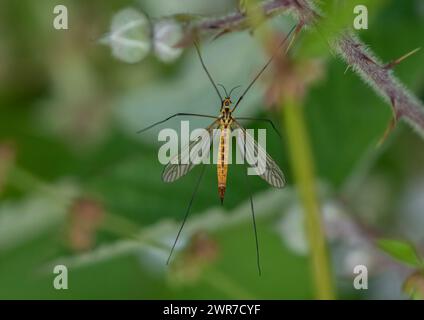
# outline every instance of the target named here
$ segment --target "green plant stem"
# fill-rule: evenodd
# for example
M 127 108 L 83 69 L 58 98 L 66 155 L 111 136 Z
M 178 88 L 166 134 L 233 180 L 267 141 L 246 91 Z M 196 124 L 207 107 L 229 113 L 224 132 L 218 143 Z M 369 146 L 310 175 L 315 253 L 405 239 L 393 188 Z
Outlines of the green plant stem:
M 314 280 L 316 298 L 321 299 L 334 299 L 335 295 L 328 256 L 320 209 L 314 175 L 314 169 L 312 155 L 306 129 L 304 123 L 302 106 L 293 99 L 285 99 L 282 106 L 283 114 L 283 122 L 285 125 L 291 160 L 291 164 L 295 180 L 297 191 L 303 208 L 305 223 L 305 227 L 310 253 L 312 276 Z

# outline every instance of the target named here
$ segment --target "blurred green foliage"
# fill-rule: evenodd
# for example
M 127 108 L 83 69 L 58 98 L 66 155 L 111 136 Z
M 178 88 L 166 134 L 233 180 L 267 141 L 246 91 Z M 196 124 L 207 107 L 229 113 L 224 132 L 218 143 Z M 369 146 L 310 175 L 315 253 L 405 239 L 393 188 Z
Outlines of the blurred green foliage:
M 253 233 L 247 203 L 249 194 L 242 167 L 230 166 L 228 193 L 224 208 L 219 207 L 214 167 L 208 168 L 194 205 L 192 217 L 202 217 L 212 210 L 231 216 L 235 210 L 244 209 L 247 220 L 208 234 L 218 251 L 217 258 L 207 265 L 194 282 L 173 281 L 174 268 L 166 269 L 161 259 L 152 258 L 152 248 L 143 247 L 114 255 L 70 269 L 68 291 L 57 291 L 52 287 L 53 275 L 50 264 L 62 257 L 75 257 L 130 240 L 134 231 L 147 230 L 171 219 L 181 220 L 199 172 L 198 168 L 181 181 L 168 185 L 160 181 L 162 167 L 157 160 L 157 129 L 141 137 L 136 134 L 137 130 L 152 122 L 179 111 L 217 114 L 219 105 L 192 49 L 188 49 L 176 64 L 166 65 L 151 57 L 136 65 L 127 65 L 112 58 L 108 48 L 95 43 L 109 28 L 109 21 L 117 11 L 135 3 L 122 0 L 104 1 L 17 1 L 5 0 L 0 15 L 0 145 L 9 145 L 15 159 L 6 181 L 0 190 L 0 298 L 180 298 L 312 298 L 307 258 L 290 250 L 281 239 L 276 222 L 296 201 L 294 197 L 256 207 L 270 213 L 258 219 L 263 275 L 258 277 L 256 271 Z M 311 58 L 322 60 L 325 76 L 310 88 L 305 101 L 305 112 L 319 179 L 330 189 L 326 196 L 343 200 L 353 213 L 384 233 L 402 232 L 399 208 L 400 198 L 411 179 L 423 173 L 424 154 L 421 141 L 401 125 L 378 150 L 376 146 L 390 120 L 391 111 L 360 79 L 350 72 L 345 73 L 346 66 L 319 47 L 325 42 L 321 34 L 312 33 L 300 39 L 292 54 L 295 64 Z M 388 61 L 423 45 L 424 11 L 420 0 L 386 0 L 370 7 L 370 27 L 360 35 L 380 57 Z M 213 42 L 202 42 L 203 55 L 214 77 L 227 86 L 245 84 L 266 59 L 266 54 L 248 33 L 228 34 Z M 103 215 L 89 248 L 75 249 L 69 235 L 79 214 L 73 206 L 76 198 L 94 199 Z M 234 2 L 185 1 L 187 8 L 177 1 L 138 1 L 136 6 L 157 17 L 173 13 L 223 14 L 236 6 Z M 284 140 L 271 134 L 267 136 L 268 150 L 286 172 L 290 188 L 282 191 L 268 191 L 265 182 L 251 176 L 251 188 L 259 202 L 274 194 L 291 193 L 291 174 Z M 368 182 L 367 177 L 379 174 L 390 190 L 382 201 L 386 203 L 377 218 L 365 217 L 360 208 L 367 205 L 358 194 Z M 396 68 L 396 74 L 416 94 L 424 98 L 424 54 L 420 52 Z M 245 100 L 238 115 L 265 116 L 277 121 L 277 111 L 265 107 L 262 98 L 266 83 L 266 75 Z M 53 6 L 60 3 L 69 6 L 70 29 L 65 32 L 52 29 Z M 358 297 L 359 293 L 342 287 L 341 297 Z M 163 241 L 168 244 L 175 235 L 176 224 Z M 207 125 L 203 120 L 190 123 L 191 127 Z M 250 127 L 263 127 L 262 123 L 245 123 Z M 343 15 L 344 23 L 354 16 Z

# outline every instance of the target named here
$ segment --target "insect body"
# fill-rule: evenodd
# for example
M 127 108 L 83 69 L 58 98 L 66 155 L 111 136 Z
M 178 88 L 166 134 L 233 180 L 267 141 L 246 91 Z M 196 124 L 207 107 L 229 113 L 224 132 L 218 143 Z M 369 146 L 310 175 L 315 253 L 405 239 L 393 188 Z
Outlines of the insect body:
M 219 152 L 217 164 L 218 190 L 219 196 L 222 204 L 224 200 L 227 178 L 228 166 L 229 144 L 230 133 L 231 129 L 230 128 L 233 121 L 230 110 L 231 100 L 227 97 L 223 102 L 221 109 L 221 116 L 219 122 L 220 129 Z
M 200 61 L 220 100 L 221 106 L 219 116 L 206 115 L 193 113 L 177 113 L 138 132 L 143 132 L 155 126 L 165 122 L 177 116 L 194 116 L 214 119 L 213 123 L 207 127 L 204 134 L 184 147 L 179 154 L 174 157 L 165 167 L 162 176 L 163 182 L 173 182 L 184 176 L 200 163 L 199 156 L 204 157 L 205 154 L 198 155 L 200 150 L 210 150 L 211 145 L 214 140 L 216 132 L 219 132 L 219 143 L 217 165 L 218 192 L 221 203 L 223 203 L 227 185 L 228 165 L 228 159 L 230 151 L 230 140 L 232 131 L 236 130 L 240 131 L 237 137 L 237 145 L 243 157 L 251 167 L 254 162 L 257 155 L 262 155 L 265 165 L 264 171 L 253 167 L 257 174 L 272 186 L 278 188 L 284 187 L 285 183 L 285 179 L 281 170 L 275 162 L 244 128 L 239 124 L 238 120 L 260 120 L 269 122 L 276 131 L 275 127 L 271 121 L 266 119 L 240 118 L 234 118 L 232 114 L 251 87 L 271 62 L 274 57 L 271 57 L 265 65 L 242 93 L 233 107 L 232 106 L 231 94 L 236 87 L 231 90 L 229 95 L 224 86 L 217 84 L 224 89 L 225 97 L 223 98 L 215 83 L 205 65 L 196 43 L 195 45 Z M 167 263 L 169 263 L 171 256 L 189 213 L 194 198 L 197 192 L 204 170 L 202 171 L 174 243 L 171 250 Z M 250 196 L 251 207 L 256 244 L 257 254 L 257 265 L 260 274 L 259 249 L 253 203 L 252 197 Z M 295 25 L 279 47 L 281 47 L 295 29 Z
M 234 130 L 239 130 L 237 137 L 237 146 L 248 166 L 251 166 L 261 178 L 268 182 L 272 186 L 278 188 L 284 187 L 285 183 L 285 179 L 281 170 L 275 162 L 244 128 L 239 124 L 238 120 L 253 120 L 250 118 L 234 118 L 232 114 L 235 107 L 231 108 L 232 103 L 230 97 L 227 95 L 223 100 L 221 106 L 221 111 L 219 117 L 193 114 L 183 114 L 186 115 L 194 115 L 213 118 L 216 119 L 210 126 L 206 128 L 205 135 L 209 135 L 208 139 L 198 139 L 193 141 L 181 150 L 180 154 L 176 155 L 165 167 L 162 177 L 164 182 L 173 182 L 184 176 L 194 168 L 200 161 L 199 157 L 209 156 L 209 153 L 200 155 L 198 150 L 209 150 L 212 143 L 215 139 L 216 130 L 219 134 L 218 158 L 216 160 L 217 165 L 218 193 L 222 204 L 223 202 L 226 189 L 230 148 L 230 139 L 231 135 Z M 257 162 L 256 155 L 262 155 L 262 160 L 265 164 L 265 169 L 262 171 L 252 165 Z

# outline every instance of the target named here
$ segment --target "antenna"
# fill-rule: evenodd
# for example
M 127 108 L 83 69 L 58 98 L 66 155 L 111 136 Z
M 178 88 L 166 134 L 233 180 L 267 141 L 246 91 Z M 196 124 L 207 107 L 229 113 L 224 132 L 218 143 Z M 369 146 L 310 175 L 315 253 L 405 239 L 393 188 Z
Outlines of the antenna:
M 247 93 L 253 85 L 258 79 L 270 64 L 273 61 L 277 54 L 279 49 L 284 45 L 287 40 L 291 35 L 298 25 L 294 25 L 287 35 L 283 40 L 278 47 L 276 51 L 261 70 L 258 73 L 253 79 L 239 98 L 237 102 L 231 112 L 235 112 L 234 111 Z
M 236 89 L 242 87 L 239 85 L 237 86 L 236 86 L 230 90 L 230 92 L 228 96 L 229 97 L 231 97 L 232 92 Z
M 226 97 L 230 97 L 229 96 L 226 90 L 226 89 L 223 85 L 218 83 L 217 85 L 223 88 L 224 91 L 226 95 Z

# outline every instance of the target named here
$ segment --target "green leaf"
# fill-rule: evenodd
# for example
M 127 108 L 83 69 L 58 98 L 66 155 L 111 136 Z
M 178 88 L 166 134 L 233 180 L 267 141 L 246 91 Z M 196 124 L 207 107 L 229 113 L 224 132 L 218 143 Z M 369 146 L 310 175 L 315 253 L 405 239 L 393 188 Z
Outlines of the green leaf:
M 417 267 L 422 267 L 422 261 L 417 252 L 414 246 L 410 243 L 406 241 L 389 239 L 379 239 L 377 242 L 378 247 L 393 258 L 410 266 Z

